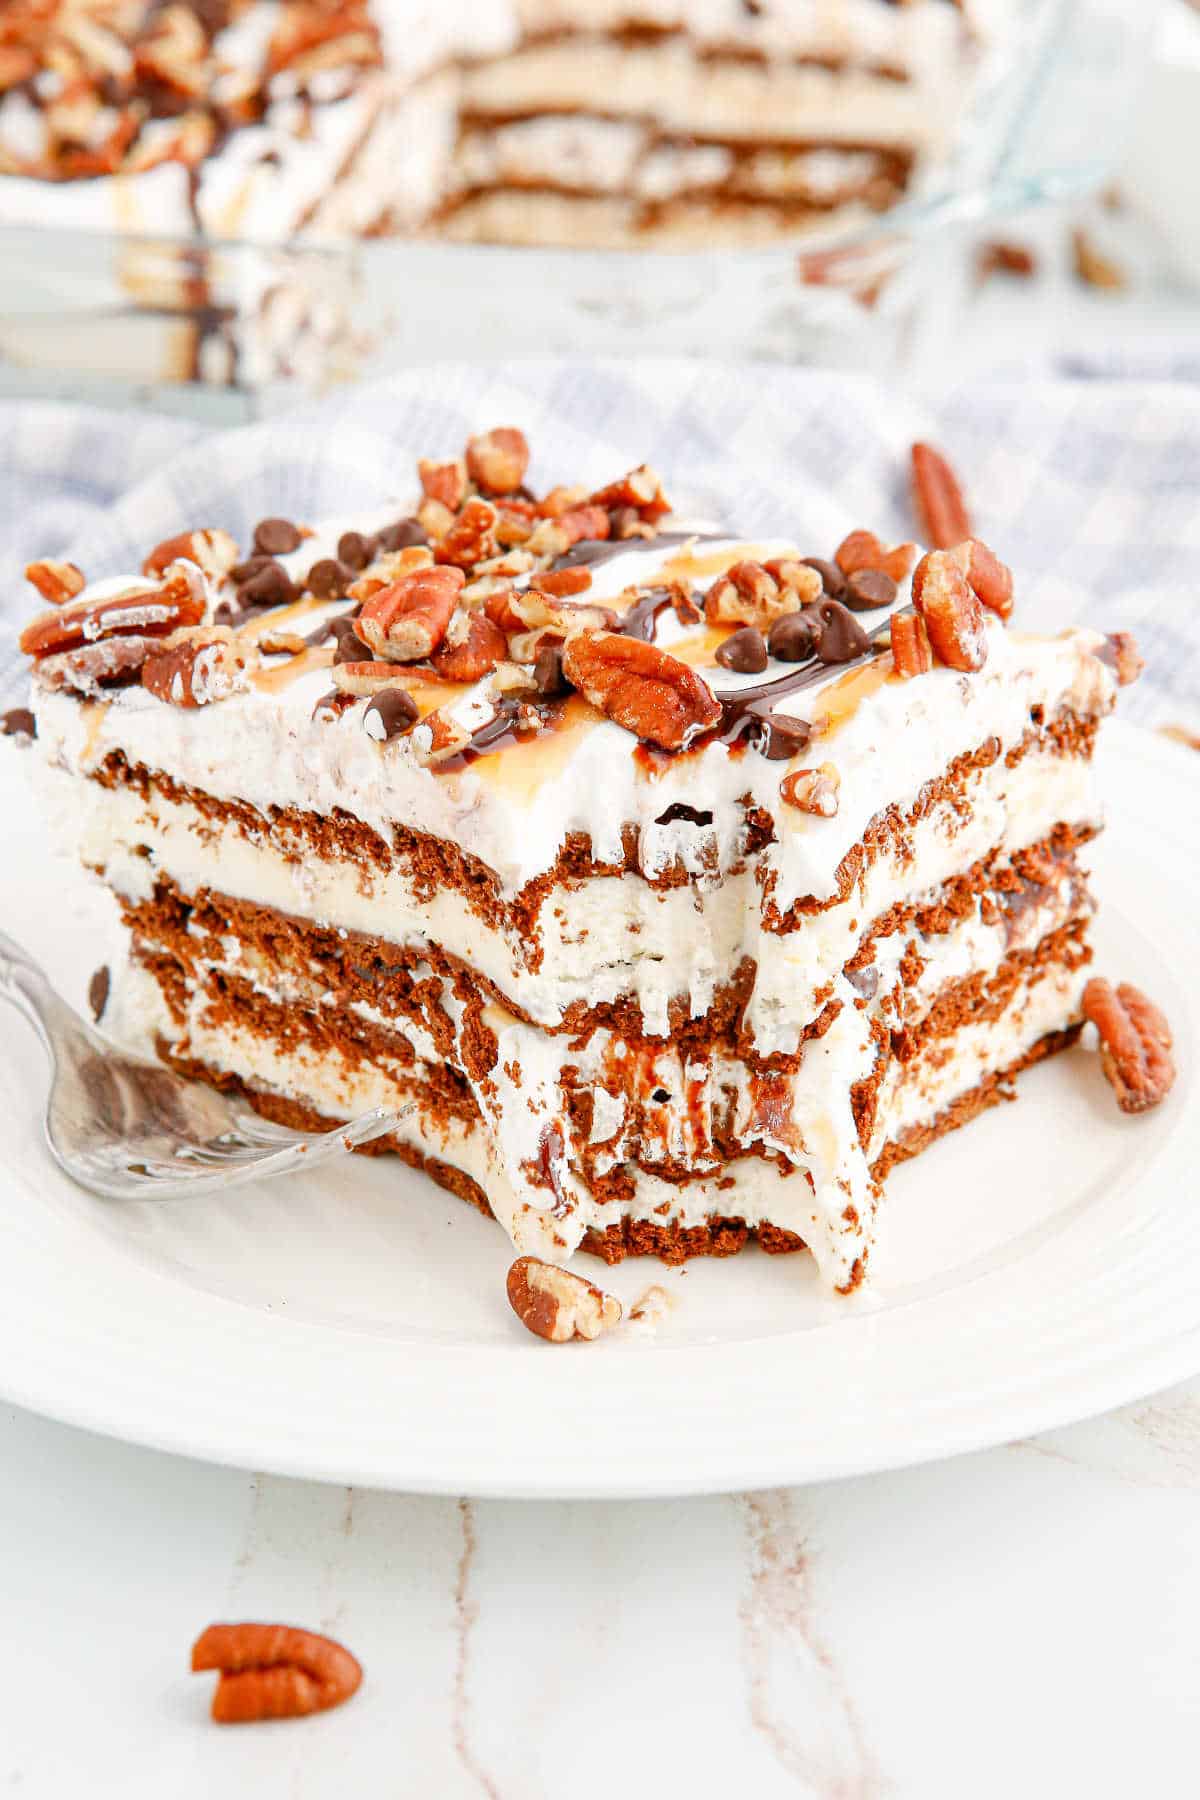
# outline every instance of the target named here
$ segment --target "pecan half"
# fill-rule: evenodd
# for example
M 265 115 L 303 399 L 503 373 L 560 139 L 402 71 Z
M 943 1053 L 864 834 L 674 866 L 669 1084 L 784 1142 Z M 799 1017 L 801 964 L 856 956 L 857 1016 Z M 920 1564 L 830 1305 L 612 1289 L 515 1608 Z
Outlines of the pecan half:
M 918 564 L 913 576 L 912 595 L 916 609 L 924 621 L 930 643 L 939 660 L 950 667 L 965 671 L 976 671 L 986 664 L 988 650 L 983 609 L 961 568 L 951 552 L 939 550 L 927 553 Z
M 1176 1070 L 1170 1053 L 1173 1037 L 1163 1012 L 1134 985 L 1122 983 L 1114 989 L 1106 979 L 1095 977 L 1088 981 L 1083 994 L 1083 1015 L 1096 1026 L 1100 1039 L 1102 1067 L 1123 1112 L 1142 1112 L 1160 1103 L 1173 1085 Z
M 548 1341 L 560 1343 L 578 1339 L 592 1341 L 621 1322 L 622 1310 L 619 1301 L 583 1277 L 528 1255 L 513 1262 L 507 1276 L 507 1294 L 511 1307 L 528 1331 Z
M 356 622 L 356 633 L 380 659 L 407 662 L 428 656 L 441 647 L 465 579 L 461 570 L 449 567 L 420 568 L 404 576 L 365 601 Z
M 108 636 L 129 634 L 162 636 L 182 627 L 201 623 L 206 603 L 197 579 L 194 585 L 182 568 L 155 587 L 135 587 L 98 599 L 80 599 L 38 616 L 23 631 L 18 642 L 22 652 L 37 658 L 74 649 Z
M 830 818 L 838 812 L 840 778 L 834 765 L 826 763 L 818 767 L 796 770 L 785 777 L 780 785 L 780 794 L 785 803 L 807 813 Z
M 86 585 L 85 577 L 77 566 L 67 561 L 41 560 L 27 564 L 24 575 L 46 602 L 59 607 L 81 593 Z
M 120 635 L 40 658 L 36 665 L 39 684 L 54 690 L 65 689 L 89 697 L 97 696 L 110 688 L 131 684 L 138 676 L 148 654 L 158 646 L 159 640 L 143 635 Z
M 174 634 L 162 643 L 156 643 L 142 666 L 142 686 L 159 700 L 186 708 L 196 708 L 228 698 L 243 685 L 245 658 L 230 630 L 214 626 L 187 629 Z
M 918 545 L 908 542 L 886 549 L 876 534 L 863 530 L 854 530 L 845 537 L 835 553 L 835 563 L 843 575 L 848 576 L 864 571 L 877 571 L 885 574 L 897 584 L 903 581 L 912 569 L 918 553 Z
M 933 655 L 923 619 L 914 610 L 906 609 L 892 616 L 890 627 L 891 649 L 895 672 L 900 678 L 906 680 L 930 671 L 933 666 Z
M 570 598 L 585 592 L 592 584 L 592 576 L 588 569 L 581 567 L 574 567 L 541 572 L 532 577 L 531 584 L 540 591 L 558 598 Z
M 351 1697 L 362 1682 L 362 1667 L 351 1653 L 332 1639 L 291 1626 L 255 1623 L 210 1625 L 191 1648 L 192 1672 L 218 1671 L 220 1677 L 212 1700 L 212 1718 L 219 1723 L 242 1723 L 302 1716 L 338 1706 Z
M 913 504 L 919 527 L 926 542 L 935 549 L 947 549 L 972 536 L 972 527 L 958 479 L 944 456 L 929 444 L 917 441 L 911 447 L 911 472 Z
M 481 492 L 491 495 L 508 495 L 521 487 L 529 464 L 530 450 L 524 434 L 517 428 L 500 427 L 468 439 L 465 458 L 467 472 Z
M 607 632 L 591 634 L 582 633 L 568 640 L 563 651 L 563 672 L 594 706 L 637 737 L 671 751 L 684 747 L 702 731 L 718 723 L 722 710 L 710 688 L 694 669 L 647 642 Z
M 462 459 L 440 462 L 422 458 L 418 462 L 418 474 L 424 494 L 429 499 L 437 502 L 455 514 L 466 499 L 468 487 L 466 462 Z
M 142 574 L 160 578 L 172 562 L 181 559 L 194 563 L 213 580 L 218 580 L 237 565 L 239 557 L 237 544 L 229 534 L 219 529 L 203 529 L 178 534 L 155 547 L 142 563 Z

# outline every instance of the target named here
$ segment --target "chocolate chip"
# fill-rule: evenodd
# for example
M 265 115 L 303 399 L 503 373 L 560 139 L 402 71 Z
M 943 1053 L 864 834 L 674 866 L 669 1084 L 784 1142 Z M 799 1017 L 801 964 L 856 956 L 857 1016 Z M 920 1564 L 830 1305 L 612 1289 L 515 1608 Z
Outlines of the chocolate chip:
M 239 588 L 239 597 L 244 604 L 251 603 L 271 606 L 293 601 L 296 597 L 296 590 L 283 567 L 276 562 L 270 561 Z
M 775 622 L 768 635 L 768 648 L 772 656 L 785 662 L 800 662 L 808 660 L 815 654 L 818 639 L 822 629 L 822 623 L 816 608 L 804 608 L 798 612 L 786 615 Z
M 844 599 L 846 604 L 855 611 L 871 610 L 890 605 L 895 601 L 898 589 L 895 581 L 883 571 L 866 569 L 855 572 L 849 577 L 845 585 Z
M 419 709 L 411 694 L 405 688 L 397 686 L 383 689 L 372 699 L 364 714 L 364 730 L 376 741 L 388 741 L 408 730 L 419 716 Z
M 254 531 L 254 548 L 258 552 L 272 557 L 289 553 L 298 548 L 302 541 L 301 533 L 293 523 L 283 518 L 268 518 L 259 522 Z
M 563 673 L 561 648 L 556 645 L 542 647 L 538 653 L 533 666 L 534 681 L 539 694 L 546 699 L 556 698 L 568 692 L 570 686 Z
M 314 596 L 324 599 L 340 598 L 344 596 L 353 578 L 353 568 L 347 566 L 344 560 L 323 557 L 312 566 L 306 578 L 306 586 Z
M 423 545 L 429 542 L 428 535 L 418 520 L 413 517 L 406 517 L 382 529 L 376 536 L 376 542 L 379 548 L 388 551 L 394 551 L 415 546 Z
M 715 653 L 716 661 L 722 666 L 739 673 L 759 673 L 766 669 L 769 661 L 766 642 L 760 632 L 753 627 L 747 627 L 734 633 L 718 646 Z
M 766 760 L 787 760 L 806 747 L 811 737 L 811 726 L 809 722 L 788 715 L 766 714 L 763 721 L 763 729 L 759 737 L 757 747 Z
M 813 609 L 820 617 L 822 627 L 817 647 L 817 653 L 822 663 L 833 664 L 848 662 L 868 653 L 872 648 L 870 638 L 847 608 L 838 601 L 826 599 Z
M 0 729 L 4 736 L 17 736 L 32 739 L 36 738 L 36 719 L 31 710 L 23 707 L 11 709 L 0 716 Z
M 88 1002 L 94 1021 L 99 1022 L 105 1010 L 109 997 L 111 981 L 108 965 L 101 965 L 94 972 L 90 979 L 88 989 Z
M 368 645 L 359 638 L 351 628 L 337 634 L 337 645 L 333 659 L 334 665 L 352 662 L 370 661 L 374 659 L 374 654 Z
M 240 584 L 250 579 L 266 568 L 274 565 L 272 557 L 265 555 L 256 555 L 234 566 L 229 572 L 234 582 Z
M 843 599 L 846 586 L 846 578 L 839 566 L 834 562 L 818 557 L 801 558 L 804 565 L 813 569 L 820 575 L 826 596 L 836 599 Z
M 337 546 L 337 560 L 351 571 L 359 572 L 369 564 L 374 553 L 374 541 L 356 531 L 349 531 L 340 535 Z

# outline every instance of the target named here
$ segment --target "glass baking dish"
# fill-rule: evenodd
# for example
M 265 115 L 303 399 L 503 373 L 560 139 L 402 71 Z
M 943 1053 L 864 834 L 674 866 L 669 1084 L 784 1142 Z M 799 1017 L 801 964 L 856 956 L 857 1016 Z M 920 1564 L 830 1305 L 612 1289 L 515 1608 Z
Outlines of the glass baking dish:
M 939 262 L 932 249 L 956 228 L 1099 187 L 1114 167 L 1148 61 L 1162 0 L 995 0 L 998 54 L 988 58 L 950 149 L 890 211 L 753 248 L 589 251 L 450 243 L 431 238 L 380 238 L 281 245 L 0 226 L 0 392 L 142 402 L 218 419 L 262 413 L 337 380 L 446 356 L 489 357 L 541 352 L 674 354 L 838 363 L 876 369 L 900 367 Z

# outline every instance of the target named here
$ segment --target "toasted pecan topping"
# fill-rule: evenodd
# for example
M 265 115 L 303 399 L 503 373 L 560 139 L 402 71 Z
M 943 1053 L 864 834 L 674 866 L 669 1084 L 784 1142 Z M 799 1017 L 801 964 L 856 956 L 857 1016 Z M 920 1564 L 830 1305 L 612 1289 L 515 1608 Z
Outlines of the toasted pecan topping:
M 715 726 L 721 716 L 721 706 L 706 683 L 692 668 L 647 642 L 609 632 L 583 633 L 569 639 L 563 649 L 563 673 L 601 712 L 640 738 L 667 750 L 682 749 L 704 730 Z
M 482 493 L 490 495 L 508 495 L 519 489 L 524 481 L 530 458 L 529 446 L 523 433 L 516 428 L 501 427 L 470 438 L 466 444 L 466 471 Z
M 199 624 L 203 618 L 205 603 L 198 575 L 187 576 L 186 565 L 179 564 L 157 585 L 132 586 L 122 592 L 99 599 L 78 598 L 32 620 L 22 632 L 18 644 L 22 652 L 36 658 L 71 651 L 104 638 L 119 635 L 165 635 L 184 626 Z
M 229 697 L 241 687 L 245 661 L 244 656 L 229 630 L 214 625 L 179 631 L 153 649 L 142 665 L 142 686 L 161 701 L 187 708 L 198 708 Z
M 898 584 L 904 580 L 911 571 L 917 556 L 917 545 L 907 542 L 887 549 L 873 532 L 856 529 L 845 537 L 835 553 L 835 564 L 845 578 L 862 571 L 879 571 Z M 832 597 L 845 598 L 840 592 Z
M 933 666 L 933 655 L 924 621 L 919 614 L 909 608 L 892 616 L 890 624 L 891 649 L 895 672 L 902 679 L 906 680 L 930 671 Z
M 356 623 L 356 634 L 383 660 L 412 661 L 431 655 L 443 643 L 464 579 L 461 569 L 450 567 L 418 568 L 365 600 Z
M 952 668 L 974 672 L 983 667 L 987 658 L 987 643 L 983 609 L 953 553 L 939 550 L 927 553 L 914 571 L 912 589 L 914 605 L 924 621 L 931 646 L 941 662 Z

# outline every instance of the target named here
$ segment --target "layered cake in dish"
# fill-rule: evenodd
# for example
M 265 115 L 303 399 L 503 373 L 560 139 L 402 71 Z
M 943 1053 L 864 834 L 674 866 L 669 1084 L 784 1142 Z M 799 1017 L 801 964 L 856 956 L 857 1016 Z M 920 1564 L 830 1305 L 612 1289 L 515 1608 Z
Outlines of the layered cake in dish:
M 601 490 L 543 486 L 519 430 L 499 429 L 470 440 L 464 458 L 421 462 L 410 509 L 323 521 L 267 519 L 239 546 L 212 520 L 187 521 L 131 575 L 88 585 L 71 564 L 34 564 L 29 575 L 51 606 L 28 626 L 40 779 L 79 856 L 116 894 L 131 944 L 108 1022 L 199 1078 L 244 1090 L 269 1116 L 307 1129 L 414 1102 L 387 1145 L 499 1221 L 520 1251 L 560 1264 L 581 1248 L 608 1259 L 808 1248 L 830 1286 L 850 1291 L 864 1277 L 888 1169 L 1007 1093 L 1014 1074 L 1073 1040 L 1081 1025 L 1092 901 L 1081 853 L 1101 824 L 1091 765 L 1098 727 L 1139 665 L 1131 640 L 1078 629 L 1050 639 L 1011 629 L 1012 575 L 977 539 L 926 552 L 854 530 L 838 548 L 795 540 L 751 542 L 674 517 L 653 470 L 640 466 Z
M 0 11 L 0 224 L 276 244 L 398 233 L 517 244 L 678 247 L 761 242 L 867 216 L 891 206 L 947 147 L 984 57 L 978 10 L 951 0 L 590 0 L 447 0 L 433 8 L 412 0 L 13 0 Z M 339 329 L 318 271 L 259 264 L 212 267 L 161 247 L 122 259 L 112 338 L 130 304 L 156 323 L 142 332 L 166 373 L 195 373 L 215 382 L 310 356 Z

